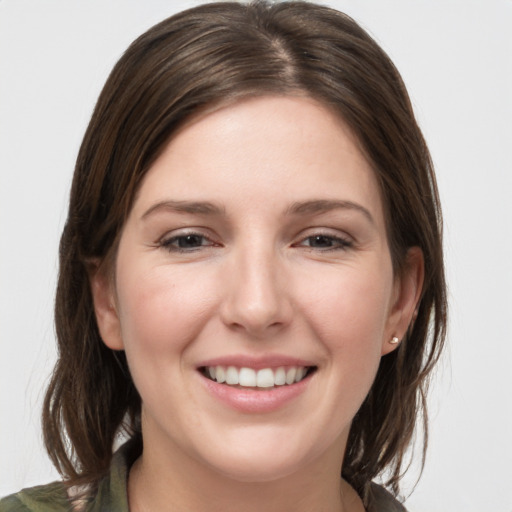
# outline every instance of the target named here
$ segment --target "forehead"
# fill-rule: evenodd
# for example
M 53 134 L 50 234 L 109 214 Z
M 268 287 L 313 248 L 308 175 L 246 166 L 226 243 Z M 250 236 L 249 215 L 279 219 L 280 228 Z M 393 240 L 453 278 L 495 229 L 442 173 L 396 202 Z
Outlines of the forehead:
M 317 196 L 323 199 L 348 199 L 363 202 L 372 207 L 376 214 L 381 212 L 381 201 L 378 185 L 371 166 L 360 149 L 358 141 L 346 123 L 322 104 L 308 97 L 265 96 L 241 100 L 226 106 L 222 106 L 193 117 L 175 133 L 144 178 L 134 208 L 147 207 L 149 202 L 170 196 L 177 199 L 198 200 L 205 199 L 231 203 L 242 202 L 245 209 L 258 206 L 264 198 L 266 207 L 283 205 L 284 202 L 307 200 Z

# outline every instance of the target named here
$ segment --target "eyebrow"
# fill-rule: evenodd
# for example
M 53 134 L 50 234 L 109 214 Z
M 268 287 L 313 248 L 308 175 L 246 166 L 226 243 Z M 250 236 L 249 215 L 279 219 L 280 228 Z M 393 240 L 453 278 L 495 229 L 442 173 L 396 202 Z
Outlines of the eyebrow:
M 362 213 L 372 224 L 376 223 L 368 209 L 357 203 L 346 200 L 329 200 L 319 199 L 300 202 L 295 202 L 290 205 L 285 212 L 285 215 L 298 215 L 302 216 L 326 213 L 337 209 L 354 210 Z M 192 201 L 164 200 L 155 204 L 145 211 L 141 218 L 144 219 L 153 214 L 162 211 L 191 214 L 210 215 L 222 216 L 226 214 L 224 207 L 207 201 Z
M 145 219 L 152 214 L 162 211 L 181 213 L 207 215 L 225 215 L 225 208 L 210 202 L 198 201 L 189 201 L 165 200 L 155 204 L 145 211 L 141 218 L 141 219 Z
M 369 210 L 358 203 L 346 200 L 326 200 L 320 199 L 318 200 L 313 200 L 302 202 L 294 202 L 287 210 L 287 214 L 296 215 L 307 215 L 327 213 L 328 212 L 339 209 L 350 210 L 354 210 L 362 213 L 372 224 L 376 224 Z

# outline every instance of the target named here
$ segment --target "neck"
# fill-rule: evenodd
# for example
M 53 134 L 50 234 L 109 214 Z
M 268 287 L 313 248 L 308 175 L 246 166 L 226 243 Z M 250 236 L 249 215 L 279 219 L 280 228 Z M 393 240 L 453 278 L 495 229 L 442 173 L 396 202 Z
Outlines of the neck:
M 222 512 L 236 508 L 248 512 L 308 512 L 315 510 L 326 512 L 343 512 L 364 511 L 361 501 L 353 489 L 340 478 L 340 451 L 334 450 L 317 461 L 313 461 L 292 474 L 269 481 L 261 482 L 241 482 L 221 474 L 189 457 L 172 450 L 172 454 L 164 455 L 161 450 L 154 450 L 151 445 L 145 444 L 143 454 L 133 465 L 129 475 L 128 492 L 131 512 L 150 512 L 168 510 L 179 512 Z

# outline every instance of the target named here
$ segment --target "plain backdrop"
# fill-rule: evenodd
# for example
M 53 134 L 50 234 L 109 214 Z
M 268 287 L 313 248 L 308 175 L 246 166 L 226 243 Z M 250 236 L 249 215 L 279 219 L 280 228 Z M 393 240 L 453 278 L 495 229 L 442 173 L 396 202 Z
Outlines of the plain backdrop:
M 403 75 L 436 165 L 445 218 L 445 245 L 451 309 L 448 348 L 432 387 L 430 448 L 423 477 L 406 503 L 411 512 L 512 512 L 512 201 L 512 0 L 333 0 L 324 2 L 346 12 L 360 22 L 388 52 Z M 197 1 L 131 0 L 0 0 L 0 495 L 58 478 L 43 452 L 39 417 L 43 391 L 55 358 L 52 308 L 57 266 L 57 246 L 66 211 L 67 196 L 78 147 L 96 99 L 110 69 L 129 43 L 148 27 L 177 11 L 201 3 Z M 405 481 L 405 491 L 412 491 L 417 473 L 415 466 Z

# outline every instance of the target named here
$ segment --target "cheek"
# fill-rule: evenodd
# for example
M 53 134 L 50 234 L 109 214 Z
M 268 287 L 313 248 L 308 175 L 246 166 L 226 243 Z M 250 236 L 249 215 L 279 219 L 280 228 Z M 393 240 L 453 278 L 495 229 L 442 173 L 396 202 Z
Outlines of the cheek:
M 125 265 L 126 272 L 119 264 L 118 283 L 118 298 L 122 337 L 128 355 L 132 352 L 145 353 L 150 356 L 181 351 L 195 338 L 202 328 L 215 299 L 207 280 L 191 279 L 188 269 L 175 269 L 171 272 L 164 266 L 156 267 L 146 271 L 133 265 Z
M 343 269 L 317 281 L 315 286 L 305 287 L 301 293 L 304 298 L 302 308 L 303 314 L 308 320 L 308 324 L 314 331 L 315 337 L 322 342 L 332 363 L 347 367 L 346 372 L 352 375 L 369 375 L 374 373 L 380 361 L 382 342 L 385 335 L 392 289 L 392 277 L 384 278 L 382 273 L 370 271 L 362 272 L 358 269 Z M 324 286 L 317 286 L 323 281 Z
M 323 287 L 318 285 L 306 287 L 302 293 L 306 300 L 307 305 L 305 309 L 310 311 L 312 316 L 318 320 L 317 324 L 330 338 L 338 336 L 344 337 L 344 333 L 359 333 L 359 337 L 382 333 L 388 315 L 390 298 L 392 289 L 390 280 L 384 279 L 380 273 L 353 271 L 343 271 L 338 274 L 334 273 L 325 279 Z
M 323 372 L 319 372 L 318 382 L 319 387 L 317 407 L 321 410 L 328 411 L 330 420 L 322 426 L 322 435 L 331 440 L 340 434 L 340 430 L 349 426 L 372 386 L 381 360 L 381 346 L 386 324 L 391 288 L 391 278 L 383 279 L 381 274 L 370 269 L 362 273 L 354 267 L 349 269 L 345 267 L 330 270 L 329 275 L 320 276 L 301 290 L 302 302 L 301 314 L 306 321 L 305 327 L 323 347 Z

